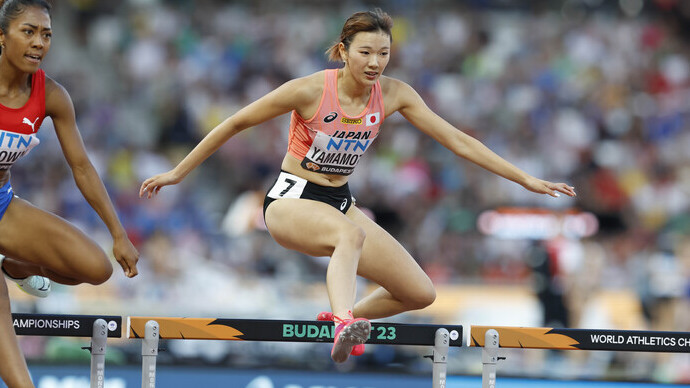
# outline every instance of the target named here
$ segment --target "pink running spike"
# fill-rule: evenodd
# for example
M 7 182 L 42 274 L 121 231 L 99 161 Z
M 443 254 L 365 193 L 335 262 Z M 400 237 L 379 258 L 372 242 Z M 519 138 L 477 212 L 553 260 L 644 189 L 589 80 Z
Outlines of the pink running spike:
M 331 312 L 322 312 L 317 315 L 317 321 L 334 321 L 334 314 Z M 353 347 L 351 352 L 350 355 L 355 356 L 359 356 L 365 353 L 365 344 L 358 344 Z
M 368 338 L 371 330 L 371 324 L 366 318 L 354 318 L 351 312 L 348 312 L 350 319 L 343 319 L 337 316 L 333 316 L 333 321 L 341 323 L 335 328 L 334 343 L 331 353 L 331 356 L 334 361 L 340 363 L 345 362 L 356 346 L 364 344 Z

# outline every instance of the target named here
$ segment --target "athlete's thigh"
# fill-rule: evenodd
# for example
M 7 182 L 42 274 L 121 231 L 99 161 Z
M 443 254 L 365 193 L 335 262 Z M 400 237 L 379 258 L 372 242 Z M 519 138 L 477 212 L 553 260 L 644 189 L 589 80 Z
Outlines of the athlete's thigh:
M 431 281 L 418 264 L 402 245 L 385 230 L 368 217 L 357 206 L 352 206 L 346 215 L 364 230 L 366 237 L 359 263 L 358 274 L 382 286 L 394 295 L 400 295 L 412 290 L 413 286 L 420 285 L 431 287 Z
M 327 204 L 314 200 L 286 198 L 273 201 L 266 210 L 266 224 L 270 234 L 281 246 L 314 256 L 330 256 L 342 235 L 348 232 L 359 228 L 352 221 L 338 210 Z
M 77 228 L 62 218 L 38 208 L 20 198 L 14 198 L 0 222 L 0 252 L 8 257 L 38 265 L 52 270 L 57 273 L 68 276 L 106 267 L 110 265 L 109 260 L 101 248 L 89 237 Z

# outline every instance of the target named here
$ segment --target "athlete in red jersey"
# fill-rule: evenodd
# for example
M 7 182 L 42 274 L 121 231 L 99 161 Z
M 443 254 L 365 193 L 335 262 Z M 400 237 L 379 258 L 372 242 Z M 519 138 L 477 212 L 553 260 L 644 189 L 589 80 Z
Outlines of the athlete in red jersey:
M 139 193 L 150 198 L 164 186 L 178 183 L 225 142 L 240 131 L 292 111 L 290 147 L 283 161 L 279 178 L 269 191 L 265 203 L 265 221 L 271 235 L 280 245 L 314 256 L 331 256 L 327 272 L 327 286 L 332 312 L 319 314 L 319 319 L 332 319 L 337 326 L 331 357 L 337 362 L 344 362 L 350 353 L 359 354 L 370 328 L 367 319 L 386 317 L 406 311 L 424 308 L 435 300 L 435 292 L 432 282 L 412 257 L 395 239 L 352 204 L 347 185 L 348 176 L 362 151 L 367 148 L 374 135 L 367 132 L 367 125 L 376 125 L 395 112 L 399 112 L 412 124 L 458 155 L 534 192 L 558 197 L 559 193 L 575 196 L 574 188 L 564 183 L 554 183 L 535 178 L 498 156 L 478 141 L 454 127 L 430 110 L 414 89 L 404 82 L 381 75 L 390 59 L 392 18 L 378 10 L 355 13 L 346 21 L 338 41 L 329 49 L 330 59 L 344 62 L 344 67 L 333 72 L 323 71 L 288 82 L 234 114 L 214 129 L 172 170 L 144 180 Z M 382 286 L 355 304 L 356 274 L 358 274 Z M 334 123 L 349 126 L 342 130 L 328 127 Z M 380 108 L 373 108 L 372 101 L 376 103 L 381 93 Z
M 112 266 L 106 254 L 95 241 L 63 219 L 44 211 L 13 195 L 10 183 L 10 166 L 39 143 L 36 134 L 45 116 L 51 117 L 65 157 L 71 169 L 78 188 L 107 226 L 113 238 L 113 253 L 128 277 L 137 275 L 138 253 L 126 235 L 101 180 L 88 158 L 76 125 L 73 104 L 66 90 L 39 70 L 39 65 L 49 50 L 51 41 L 50 5 L 43 0 L 5 0 L 0 8 L 0 252 L 0 267 L 6 276 L 27 287 L 31 286 L 25 279 L 41 280 L 46 277 L 58 282 L 71 285 L 82 283 L 101 284 L 112 275 Z M 0 285 L 0 378 L 11 388 L 34 387 L 14 334 L 7 287 L 4 281 Z

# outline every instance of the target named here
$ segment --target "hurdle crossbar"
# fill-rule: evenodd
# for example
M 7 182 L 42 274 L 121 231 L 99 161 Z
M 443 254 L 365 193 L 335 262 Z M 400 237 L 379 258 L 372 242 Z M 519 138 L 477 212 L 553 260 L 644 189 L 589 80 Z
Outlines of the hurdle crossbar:
M 552 328 L 512 327 L 488 326 L 471 326 L 469 346 L 485 346 L 485 333 L 492 328 L 498 332 L 499 340 L 499 347 L 505 348 L 580 350 L 623 351 L 636 352 L 661 352 L 690 353 L 690 332 L 647 331 Z
M 659 352 L 690 353 L 690 332 L 646 331 L 551 328 L 471 326 L 469 346 L 482 347 L 482 357 L 483 363 L 482 388 L 494 388 L 496 384 L 496 362 L 503 358 L 498 356 L 498 348 L 547 349 L 572 350 L 590 350 L 644 352 Z
M 293 320 L 241 319 L 150 317 L 127 317 L 127 338 L 144 338 L 145 325 L 150 320 L 156 321 L 160 327 L 160 339 L 192 339 L 215 340 L 264 341 L 297 342 L 333 342 L 334 326 L 332 322 Z M 462 325 L 407 324 L 372 322 L 371 334 L 367 344 L 420 345 L 434 346 L 436 331 L 442 328 L 448 329 L 449 334 L 449 346 L 458 347 L 462 346 Z
M 156 374 L 156 358 L 159 339 L 235 340 L 240 341 L 316 342 L 333 342 L 334 327 L 333 322 L 290 320 L 242 319 L 148 317 L 127 317 L 127 338 L 142 338 L 142 388 L 155 388 Z M 450 346 L 459 347 L 463 345 L 463 330 L 461 325 L 446 325 L 383 323 L 372 323 L 370 337 L 366 343 L 371 344 L 410 345 L 425 345 L 432 346 L 432 387 L 441 388 L 446 386 L 448 350 Z
M 47 336 L 74 337 L 92 337 L 94 322 L 99 319 L 103 319 L 107 325 L 107 336 L 119 338 L 122 337 L 122 316 L 98 315 L 74 315 L 52 314 L 37 314 L 13 313 L 11 318 L 16 335 Z

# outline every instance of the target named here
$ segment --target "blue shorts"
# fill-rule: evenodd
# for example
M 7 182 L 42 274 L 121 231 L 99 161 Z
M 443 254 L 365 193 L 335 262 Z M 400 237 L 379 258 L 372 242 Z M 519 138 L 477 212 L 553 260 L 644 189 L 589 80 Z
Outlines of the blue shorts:
M 14 196 L 10 182 L 7 182 L 4 186 L 0 187 L 0 219 L 2 219 L 11 201 Z

